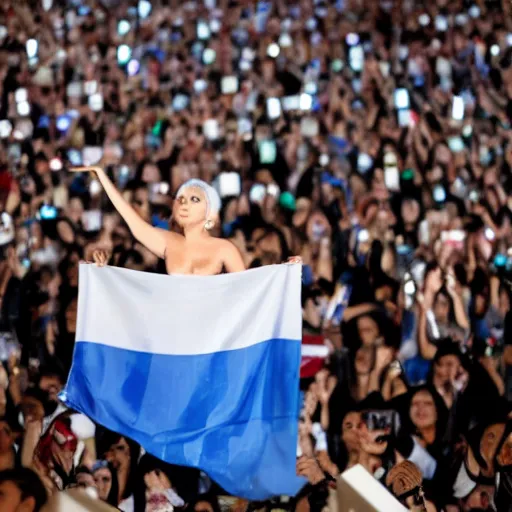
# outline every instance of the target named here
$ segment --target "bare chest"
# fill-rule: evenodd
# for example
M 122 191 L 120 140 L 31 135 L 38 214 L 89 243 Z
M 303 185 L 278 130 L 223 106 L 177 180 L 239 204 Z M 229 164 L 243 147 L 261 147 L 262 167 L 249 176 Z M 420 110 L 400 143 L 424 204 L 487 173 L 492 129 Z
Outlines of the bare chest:
M 219 251 L 210 245 L 191 247 L 184 245 L 165 252 L 166 256 L 165 261 L 168 274 L 191 275 L 214 275 L 219 274 L 222 270 L 222 261 L 220 257 Z

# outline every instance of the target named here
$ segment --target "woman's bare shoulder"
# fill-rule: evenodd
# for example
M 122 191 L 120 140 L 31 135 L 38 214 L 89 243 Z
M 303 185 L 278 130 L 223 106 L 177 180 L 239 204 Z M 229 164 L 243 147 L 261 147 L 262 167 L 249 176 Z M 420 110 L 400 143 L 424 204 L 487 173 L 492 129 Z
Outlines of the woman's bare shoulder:
M 238 251 L 236 245 L 229 240 L 220 238 L 213 238 L 211 239 L 212 247 L 214 247 L 218 250 L 223 252 L 227 252 Z
M 221 257 L 224 266 L 228 272 L 237 272 L 245 270 L 245 265 L 241 254 L 238 248 L 231 241 L 224 239 L 216 238 L 214 243 L 215 245 L 215 249 Z
M 211 243 L 214 244 L 219 247 L 228 247 L 233 246 L 233 244 L 230 240 L 222 238 L 216 237 L 211 237 Z

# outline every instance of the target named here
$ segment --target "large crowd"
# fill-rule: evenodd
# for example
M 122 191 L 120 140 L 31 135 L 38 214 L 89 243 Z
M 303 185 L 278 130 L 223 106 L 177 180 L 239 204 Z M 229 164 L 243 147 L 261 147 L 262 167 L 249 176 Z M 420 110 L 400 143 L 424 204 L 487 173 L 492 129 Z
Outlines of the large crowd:
M 359 463 L 412 510 L 423 500 L 428 511 L 512 511 L 512 349 L 511 302 L 512 282 L 512 4 L 507 0 L 400 0 L 277 0 L 273 2 L 241 0 L 3 0 L 0 4 L 0 448 L 0 510 L 38 510 L 50 495 L 75 487 L 124 511 L 151 512 L 186 508 L 195 512 L 254 509 L 337 508 L 333 481 L 345 470 Z M 197 177 L 215 185 L 224 205 L 212 234 L 229 239 L 238 247 L 248 268 L 284 262 L 291 254 L 303 257 L 303 335 L 318 339 L 328 355 L 314 371 L 303 374 L 297 470 L 310 481 L 298 497 L 250 505 L 229 495 L 201 471 L 159 462 L 132 441 L 64 408 L 58 399 L 71 365 L 76 327 L 79 262 L 92 262 L 94 251 L 105 251 L 110 265 L 165 274 L 165 264 L 135 241 L 92 174 L 68 173 L 71 166 L 100 164 L 143 219 L 163 229 L 177 229 L 171 218 L 174 194 L 184 181 Z

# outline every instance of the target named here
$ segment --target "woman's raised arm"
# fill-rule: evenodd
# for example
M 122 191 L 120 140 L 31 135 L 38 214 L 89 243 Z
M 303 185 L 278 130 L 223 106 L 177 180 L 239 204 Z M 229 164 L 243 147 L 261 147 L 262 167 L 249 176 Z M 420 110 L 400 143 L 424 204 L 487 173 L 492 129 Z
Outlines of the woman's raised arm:
M 98 178 L 109 198 L 118 212 L 127 224 L 131 232 L 136 239 L 150 251 L 161 258 L 165 257 L 164 256 L 167 245 L 172 239 L 178 235 L 159 228 L 155 228 L 142 219 L 139 215 L 125 199 L 109 178 L 103 169 L 97 166 L 89 167 L 77 167 L 70 169 L 73 172 L 84 172 L 91 171 L 96 173 Z

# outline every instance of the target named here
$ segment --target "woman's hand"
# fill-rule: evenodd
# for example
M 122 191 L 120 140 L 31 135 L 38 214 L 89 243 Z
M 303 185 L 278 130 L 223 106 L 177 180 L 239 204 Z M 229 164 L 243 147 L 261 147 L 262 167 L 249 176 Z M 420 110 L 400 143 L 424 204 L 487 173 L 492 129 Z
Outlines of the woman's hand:
M 304 456 L 298 459 L 296 466 L 297 475 L 307 478 L 308 482 L 313 485 L 317 485 L 318 484 L 325 479 L 325 475 L 319 465 L 315 458 Z
M 388 366 L 386 373 L 385 379 L 390 382 L 392 382 L 396 379 L 402 375 L 403 371 L 399 361 L 396 360 L 391 362 Z
M 144 475 L 144 482 L 146 486 L 146 512 L 172 512 L 175 507 L 182 507 L 186 504 L 183 501 L 172 489 L 171 483 L 166 475 L 158 469 Z
M 394 357 L 393 350 L 389 347 L 385 346 L 377 347 L 376 352 L 374 369 L 379 375 L 390 365 L 393 360 L 393 355 Z
M 30 468 L 35 471 L 38 475 L 42 482 L 45 487 L 49 497 L 51 497 L 54 493 L 58 492 L 58 489 L 54 482 L 49 475 L 49 469 L 42 464 L 37 457 L 35 457 Z
M 161 491 L 165 491 L 172 488 L 169 479 L 164 473 L 159 470 L 155 470 L 144 475 L 144 481 L 148 490 L 154 492 Z
M 369 431 L 365 424 L 360 431 L 360 442 L 361 450 L 367 454 L 380 456 L 385 452 L 388 446 L 387 438 L 390 436 L 390 429 L 370 430 Z
M 441 269 L 439 267 L 430 272 L 427 277 L 425 283 L 425 288 L 424 295 L 431 295 L 433 298 L 439 291 L 443 285 L 443 278 Z
M 110 258 L 109 254 L 105 251 L 103 250 L 95 250 L 93 253 L 92 258 L 93 256 L 93 261 L 98 267 L 102 267 L 106 265 L 107 265 L 108 261 Z
M 452 268 L 451 268 L 447 270 L 445 282 L 446 280 L 446 287 L 447 291 L 452 298 L 458 293 L 457 287 L 457 283 L 456 278 L 454 272 Z
M 330 376 L 327 370 L 324 369 L 317 373 L 315 377 L 317 385 L 316 393 L 319 401 L 322 405 L 327 405 L 333 392 L 335 388 L 337 383 L 336 378 Z

